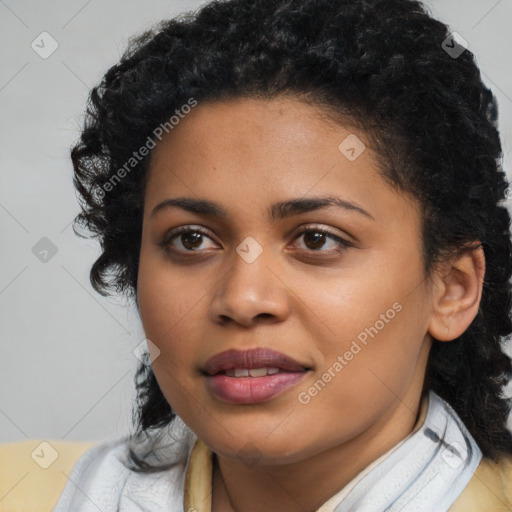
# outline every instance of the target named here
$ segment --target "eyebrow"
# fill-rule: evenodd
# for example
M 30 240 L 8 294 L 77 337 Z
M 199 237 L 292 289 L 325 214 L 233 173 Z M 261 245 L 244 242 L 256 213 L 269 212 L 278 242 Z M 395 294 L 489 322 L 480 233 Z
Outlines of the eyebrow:
M 357 212 L 374 220 L 374 217 L 360 206 L 354 202 L 333 196 L 325 197 L 303 198 L 292 199 L 272 204 L 268 211 L 268 215 L 271 220 L 280 220 L 291 216 L 309 212 L 332 206 L 341 208 L 345 210 Z M 204 199 L 197 199 L 184 197 L 166 199 L 155 206 L 149 216 L 152 217 L 161 212 L 169 208 L 177 207 L 195 214 L 217 217 L 228 217 L 228 211 L 218 203 Z

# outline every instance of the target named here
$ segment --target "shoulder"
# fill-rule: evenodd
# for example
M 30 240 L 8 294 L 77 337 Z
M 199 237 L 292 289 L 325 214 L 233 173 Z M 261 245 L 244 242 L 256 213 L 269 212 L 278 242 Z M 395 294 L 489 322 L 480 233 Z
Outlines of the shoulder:
M 51 511 L 57 502 L 68 480 L 69 475 L 78 459 L 86 452 L 97 444 L 96 442 L 76 442 L 53 440 L 28 439 L 30 440 L 0 444 L 0 511 L 17 510 L 37 510 L 42 512 Z
M 129 472 L 122 462 L 126 444 L 126 436 L 121 436 L 100 442 L 91 447 L 80 456 L 73 467 L 71 472 L 67 474 L 67 482 L 60 495 L 55 511 L 69 511 L 77 509 L 87 501 L 95 503 L 102 503 L 106 493 L 113 497 L 113 493 L 118 489 L 122 488 Z
M 494 462 L 489 459 L 483 458 L 469 483 L 466 488 L 449 510 L 449 512 L 476 512 L 504 510 L 512 511 L 512 456 L 507 456 L 502 458 L 499 462 Z
M 182 512 L 184 483 L 189 451 L 188 445 L 180 446 L 179 451 L 172 448 L 178 444 L 164 437 L 169 443 L 148 446 L 144 443 L 132 445 L 130 436 L 126 435 L 97 444 L 85 452 L 75 464 L 53 512 L 90 512 L 92 503 L 103 512 L 116 512 L 120 510 L 146 510 L 150 504 L 152 512 Z M 137 472 L 127 467 L 129 447 L 135 447 L 146 463 L 170 463 L 170 467 L 152 472 Z

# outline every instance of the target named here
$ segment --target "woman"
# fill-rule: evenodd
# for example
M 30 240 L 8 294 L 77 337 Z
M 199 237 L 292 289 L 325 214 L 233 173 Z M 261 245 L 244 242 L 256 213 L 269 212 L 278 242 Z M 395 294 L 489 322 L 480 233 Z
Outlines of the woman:
M 512 436 L 505 426 L 511 403 L 501 393 L 512 372 L 502 344 L 512 331 L 510 217 L 503 203 L 508 182 L 500 166 L 501 150 L 494 97 L 483 84 L 472 54 L 416 1 L 230 0 L 208 3 L 195 14 L 167 21 L 133 41 L 121 60 L 92 92 L 82 138 L 72 150 L 76 186 L 83 202 L 77 224 L 100 238 L 103 253 L 91 269 L 91 281 L 98 293 L 125 292 L 135 300 L 148 341 L 148 353 L 138 369 L 137 431 L 88 449 L 76 465 L 54 511 L 122 510 L 211 511 L 403 511 L 512 510 L 511 479 Z

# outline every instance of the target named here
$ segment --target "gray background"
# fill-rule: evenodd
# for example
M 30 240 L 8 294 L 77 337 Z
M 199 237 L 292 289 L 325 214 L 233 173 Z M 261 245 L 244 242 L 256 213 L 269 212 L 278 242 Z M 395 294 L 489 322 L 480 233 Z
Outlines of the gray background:
M 88 272 L 99 251 L 95 242 L 76 238 L 70 223 L 79 210 L 73 187 L 69 148 L 77 138 L 88 91 L 119 58 L 130 36 L 139 33 L 157 21 L 203 4 L 188 0 L 109 1 L 51 0 L 44 2 L 16 0 L 0 0 L 0 28 L 2 52 L 0 66 L 0 163 L 0 227 L 2 235 L 0 261 L 0 442 L 35 439 L 100 440 L 127 430 L 130 423 L 136 363 L 132 350 L 145 338 L 135 311 L 120 299 L 100 297 L 90 286 Z M 512 142 L 512 74 L 510 54 L 512 47 L 512 0 L 439 0 L 428 2 L 433 13 L 462 35 L 477 58 L 485 80 L 498 98 L 506 169 L 510 169 Z M 57 51 L 44 60 L 30 46 L 43 32 L 48 32 L 58 43 Z M 42 261 L 34 254 L 33 248 L 45 236 L 58 250 Z

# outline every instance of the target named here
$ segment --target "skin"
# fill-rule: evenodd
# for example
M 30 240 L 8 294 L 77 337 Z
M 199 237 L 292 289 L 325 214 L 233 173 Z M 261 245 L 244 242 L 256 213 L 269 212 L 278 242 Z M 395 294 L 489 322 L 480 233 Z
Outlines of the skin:
M 418 201 L 388 185 L 377 172 L 378 159 L 364 133 L 331 121 L 317 108 L 290 97 L 267 100 L 249 98 L 199 104 L 154 148 L 146 191 L 137 293 L 139 310 L 146 335 L 161 351 L 152 366 L 164 395 L 180 417 L 214 451 L 213 511 L 314 511 L 370 463 L 411 433 L 417 420 L 431 337 L 449 341 L 465 330 L 477 313 L 485 264 L 480 248 L 442 264 L 429 278 L 425 275 L 420 242 L 421 219 Z M 298 385 L 265 402 L 246 406 L 227 403 L 210 392 L 200 369 L 211 356 L 228 349 L 248 349 L 262 346 L 285 353 L 311 369 Z M 373 325 L 397 302 L 402 308 L 347 364 L 305 405 L 297 397 L 309 389 L 348 350 L 361 332 Z M 368 214 L 333 206 L 272 221 L 266 213 L 272 203 L 297 198 L 330 196 L 355 203 Z M 172 207 L 150 214 L 158 203 L 178 196 L 219 202 L 228 214 L 218 218 Z M 348 160 L 337 147 L 349 134 L 355 134 L 367 147 L 355 161 Z M 248 237 L 253 237 L 264 250 L 254 262 L 248 264 L 235 250 Z M 201 227 L 208 233 L 194 242 L 181 235 L 164 244 L 167 233 L 180 226 Z M 308 226 L 314 234 L 317 225 L 350 243 L 344 247 L 328 236 L 318 241 L 299 231 Z

